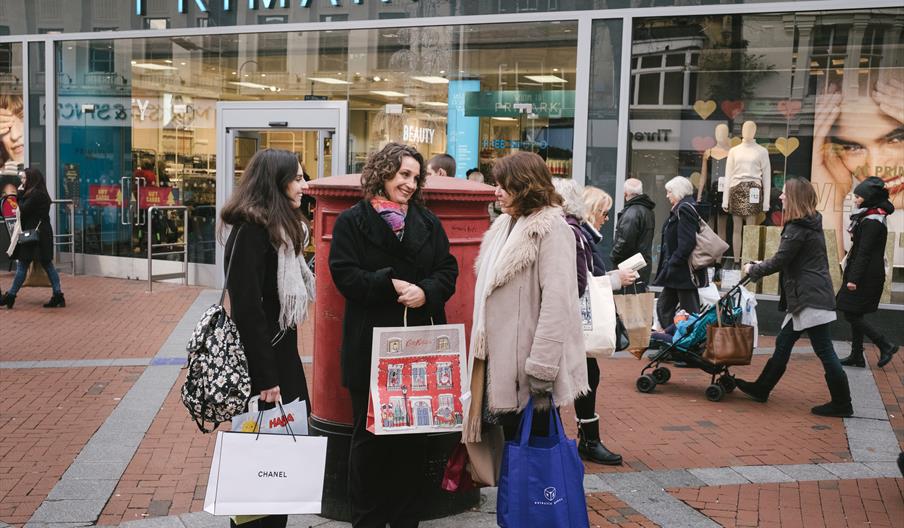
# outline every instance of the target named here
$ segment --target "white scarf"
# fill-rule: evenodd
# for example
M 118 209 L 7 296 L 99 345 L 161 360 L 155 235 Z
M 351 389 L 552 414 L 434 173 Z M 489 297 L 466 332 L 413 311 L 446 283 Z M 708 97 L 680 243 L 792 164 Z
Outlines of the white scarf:
M 285 243 L 280 246 L 278 250 L 277 286 L 280 305 L 279 325 L 281 334 L 290 328 L 294 328 L 303 323 L 307 316 L 308 306 L 315 298 L 315 288 L 313 275 L 304 259 L 303 251 L 296 254 L 294 245 L 290 239 L 284 236 Z

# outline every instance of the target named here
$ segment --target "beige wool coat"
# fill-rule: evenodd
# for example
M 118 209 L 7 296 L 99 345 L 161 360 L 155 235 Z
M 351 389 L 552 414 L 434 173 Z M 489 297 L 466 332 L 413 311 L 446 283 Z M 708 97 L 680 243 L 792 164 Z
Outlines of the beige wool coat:
M 472 336 L 477 339 L 477 357 L 486 356 L 487 374 L 486 396 L 489 410 L 494 413 L 517 412 L 525 407 L 530 396 L 529 376 L 552 382 L 556 407 L 571 404 L 575 398 L 589 391 L 575 267 L 576 251 L 574 235 L 559 207 L 547 207 L 523 219 L 526 223 L 523 230 L 514 229 L 509 236 L 519 236 L 519 240 L 506 241 L 506 245 L 513 249 L 498 256 L 486 289 L 485 306 L 485 335 Z M 485 235 L 481 250 L 481 256 L 495 231 L 508 227 L 497 220 Z M 534 400 L 538 407 L 548 406 L 548 399 Z M 477 270 L 482 257 L 478 256 Z

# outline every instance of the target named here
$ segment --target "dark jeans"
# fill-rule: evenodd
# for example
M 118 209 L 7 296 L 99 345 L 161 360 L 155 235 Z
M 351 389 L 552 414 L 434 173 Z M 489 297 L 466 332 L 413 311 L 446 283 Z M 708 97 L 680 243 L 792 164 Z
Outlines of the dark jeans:
M 596 358 L 588 357 L 587 360 L 588 384 L 591 390 L 588 393 L 575 399 L 574 406 L 577 418 L 584 420 L 593 419 L 596 413 L 595 408 L 596 396 L 600 378 L 600 370 Z
M 26 279 L 28 269 L 31 263 L 31 260 L 16 260 L 16 272 L 11 286 L 7 293 L 14 296 L 17 295 L 19 290 Z M 61 293 L 61 284 L 59 275 L 54 266 L 52 261 L 40 262 L 46 272 L 51 283 L 53 293 L 57 294 Z
M 679 306 L 690 314 L 698 312 L 700 308 L 699 294 L 697 289 L 676 289 L 664 287 L 658 299 L 656 308 L 660 326 L 664 329 L 674 322 L 674 318 Z
M 887 345 L 888 341 L 881 333 L 864 320 L 864 314 L 848 312 L 843 312 L 845 318 L 851 326 L 852 334 L 852 352 L 861 351 L 862 353 L 864 336 L 868 337 L 874 344 L 880 347 Z
M 368 403 L 370 396 L 368 391 L 350 391 L 353 409 L 354 422 L 349 459 L 348 492 L 352 513 L 352 525 L 356 528 L 385 528 L 387 523 L 393 528 L 415 528 L 419 525 L 421 494 L 425 488 L 426 434 L 376 436 L 365 428 Z
M 800 331 L 793 330 L 793 322 L 789 321 L 780 331 L 775 340 L 775 349 L 772 359 L 782 366 L 787 365 L 794 345 L 804 332 L 808 334 L 813 350 L 821 361 L 825 372 L 826 381 L 834 400 L 842 382 L 847 379 L 842 366 L 834 350 L 831 338 L 830 324 L 828 323 Z M 844 386 L 848 386 L 845 381 Z M 849 402 L 849 393 L 847 397 Z

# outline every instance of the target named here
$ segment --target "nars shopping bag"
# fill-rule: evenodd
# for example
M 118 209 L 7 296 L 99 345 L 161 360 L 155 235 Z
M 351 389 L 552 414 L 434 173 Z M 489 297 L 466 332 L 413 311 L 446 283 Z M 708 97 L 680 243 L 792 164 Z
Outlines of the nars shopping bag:
M 654 293 L 632 293 L 615 295 L 614 299 L 620 318 L 626 329 L 629 337 L 629 350 L 638 358 L 642 357 L 644 351 L 648 348 L 650 340 L 655 297 Z
M 616 309 L 610 280 L 607 275 L 602 276 L 588 276 L 586 290 L 580 300 L 581 314 L 586 352 L 591 356 L 611 355 L 616 349 Z
M 259 396 L 255 396 L 249 399 L 248 407 L 249 412 L 234 416 L 231 423 L 231 430 L 235 432 L 258 433 L 290 434 L 289 428 L 295 435 L 308 435 L 308 414 L 306 401 L 296 399 L 291 402 L 280 407 L 259 411 Z
M 219 431 L 217 437 L 203 510 L 214 515 L 231 515 L 319 514 L 321 510 L 327 443 L 326 437 L 319 437 L 277 434 L 238 433 Z
M 467 392 L 466 345 L 463 324 L 447 324 L 427 326 L 381 327 L 374 328 L 371 373 L 371 400 L 369 404 L 367 429 L 378 435 L 447 432 L 461 432 L 463 420 L 462 392 Z
M 532 397 L 523 412 L 518 434 L 513 441 L 506 442 L 504 450 L 497 497 L 497 524 L 503 528 L 540 527 L 549 528 L 577 528 L 590 527 L 583 487 L 584 467 L 578 455 L 576 441 L 566 438 L 560 417 L 553 404 L 549 417 L 549 435 L 544 437 L 531 435 L 534 407 Z

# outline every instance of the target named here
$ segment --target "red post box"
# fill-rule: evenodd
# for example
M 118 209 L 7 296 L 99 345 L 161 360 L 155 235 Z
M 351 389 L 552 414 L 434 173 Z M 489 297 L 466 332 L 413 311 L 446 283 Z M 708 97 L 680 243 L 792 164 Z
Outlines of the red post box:
M 317 199 L 314 220 L 315 272 L 317 293 L 314 322 L 314 353 L 313 362 L 311 432 L 329 437 L 322 515 L 330 518 L 346 520 L 350 517 L 347 502 L 347 459 L 352 427 L 352 413 L 349 393 L 341 384 L 340 363 L 341 329 L 345 300 L 334 285 L 329 270 L 328 258 L 333 229 L 337 216 L 361 200 L 360 175 L 343 175 L 311 181 L 308 193 Z M 488 204 L 494 200 L 493 187 L 461 179 L 445 177 L 430 177 L 423 190 L 426 206 L 439 217 L 450 241 L 451 251 L 458 262 L 459 270 L 455 294 L 445 306 L 449 323 L 465 323 L 466 335 L 470 335 L 476 276 L 473 268 L 483 235 L 489 226 Z M 428 478 L 435 485 L 428 496 L 424 509 L 425 518 L 435 518 L 466 510 L 480 498 L 478 493 L 449 494 L 441 491 L 439 485 L 447 455 L 460 437 L 456 434 L 430 435 Z

